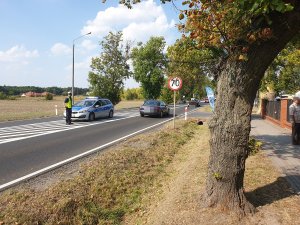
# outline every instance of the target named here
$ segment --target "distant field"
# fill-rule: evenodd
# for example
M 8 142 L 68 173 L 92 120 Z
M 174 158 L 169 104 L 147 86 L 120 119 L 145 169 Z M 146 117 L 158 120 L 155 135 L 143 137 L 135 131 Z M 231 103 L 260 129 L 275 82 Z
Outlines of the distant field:
M 58 115 L 63 115 L 64 109 L 64 102 L 65 96 L 55 96 L 53 100 L 48 101 L 43 97 L 30 97 L 18 98 L 15 100 L 0 100 L 0 121 L 7 121 L 28 119 L 37 118 L 48 117 L 55 116 L 55 105 L 57 105 Z M 142 105 L 142 101 L 122 101 L 116 105 L 116 109 L 135 107 Z M 83 96 L 75 96 L 75 101 L 85 98 Z

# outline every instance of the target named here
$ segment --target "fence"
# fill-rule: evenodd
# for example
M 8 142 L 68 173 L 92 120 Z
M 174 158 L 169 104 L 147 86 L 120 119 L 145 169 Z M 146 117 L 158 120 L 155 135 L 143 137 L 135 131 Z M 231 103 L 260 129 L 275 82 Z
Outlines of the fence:
M 289 106 L 294 102 L 290 99 L 287 101 L 287 105 L 288 105 L 287 107 L 288 107 L 288 109 L 289 109 Z M 287 121 L 290 122 L 290 116 L 289 116 L 289 112 L 287 113 Z M 289 110 L 288 111 L 289 111 Z
M 263 100 L 261 103 L 261 114 L 262 118 L 266 119 L 282 127 L 291 129 L 291 125 L 289 115 L 289 107 L 292 103 L 292 100 L 288 99 L 282 99 L 279 101 L 273 101 Z
M 274 119 L 281 121 L 280 120 L 281 104 L 281 102 L 279 101 L 266 101 L 266 115 L 273 118 Z

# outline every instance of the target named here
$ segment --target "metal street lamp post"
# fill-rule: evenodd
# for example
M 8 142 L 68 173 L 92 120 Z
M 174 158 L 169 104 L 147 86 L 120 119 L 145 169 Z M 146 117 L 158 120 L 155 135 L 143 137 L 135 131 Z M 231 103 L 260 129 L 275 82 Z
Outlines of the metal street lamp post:
M 74 59 L 75 59 L 74 55 L 75 45 L 75 41 L 83 37 L 91 34 L 91 32 L 90 32 L 73 39 L 73 43 L 72 54 L 73 55 L 72 60 L 72 104 L 74 104 Z

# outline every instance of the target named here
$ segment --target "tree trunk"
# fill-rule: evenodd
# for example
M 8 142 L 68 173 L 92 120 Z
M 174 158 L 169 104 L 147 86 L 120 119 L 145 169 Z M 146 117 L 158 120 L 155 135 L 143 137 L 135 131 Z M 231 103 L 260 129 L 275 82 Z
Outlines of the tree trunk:
M 251 115 L 253 102 L 261 80 L 266 69 L 277 55 L 292 38 L 299 33 L 300 27 L 300 19 L 299 4 L 294 13 L 284 14 L 278 14 L 273 16 L 273 36 L 270 40 L 259 43 L 254 43 L 249 49 L 247 61 L 237 61 L 238 53 L 234 52 L 227 60 L 218 78 L 217 97 L 214 114 L 209 124 L 211 135 L 210 145 L 211 149 L 207 178 L 206 189 L 204 199 L 207 206 L 218 206 L 225 210 L 236 213 L 240 216 L 254 212 L 254 207 L 245 199 L 243 184 L 245 168 L 245 161 L 248 155 L 248 141 L 251 128 Z

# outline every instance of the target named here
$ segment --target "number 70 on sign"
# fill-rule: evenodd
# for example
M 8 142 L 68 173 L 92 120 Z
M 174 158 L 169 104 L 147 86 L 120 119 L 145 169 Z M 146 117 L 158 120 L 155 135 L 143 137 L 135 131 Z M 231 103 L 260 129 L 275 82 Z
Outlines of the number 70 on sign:
M 173 77 L 175 78 L 170 78 L 168 81 L 168 85 L 169 89 L 173 90 L 174 91 L 180 90 L 182 87 L 182 82 L 181 78 L 177 77 Z

